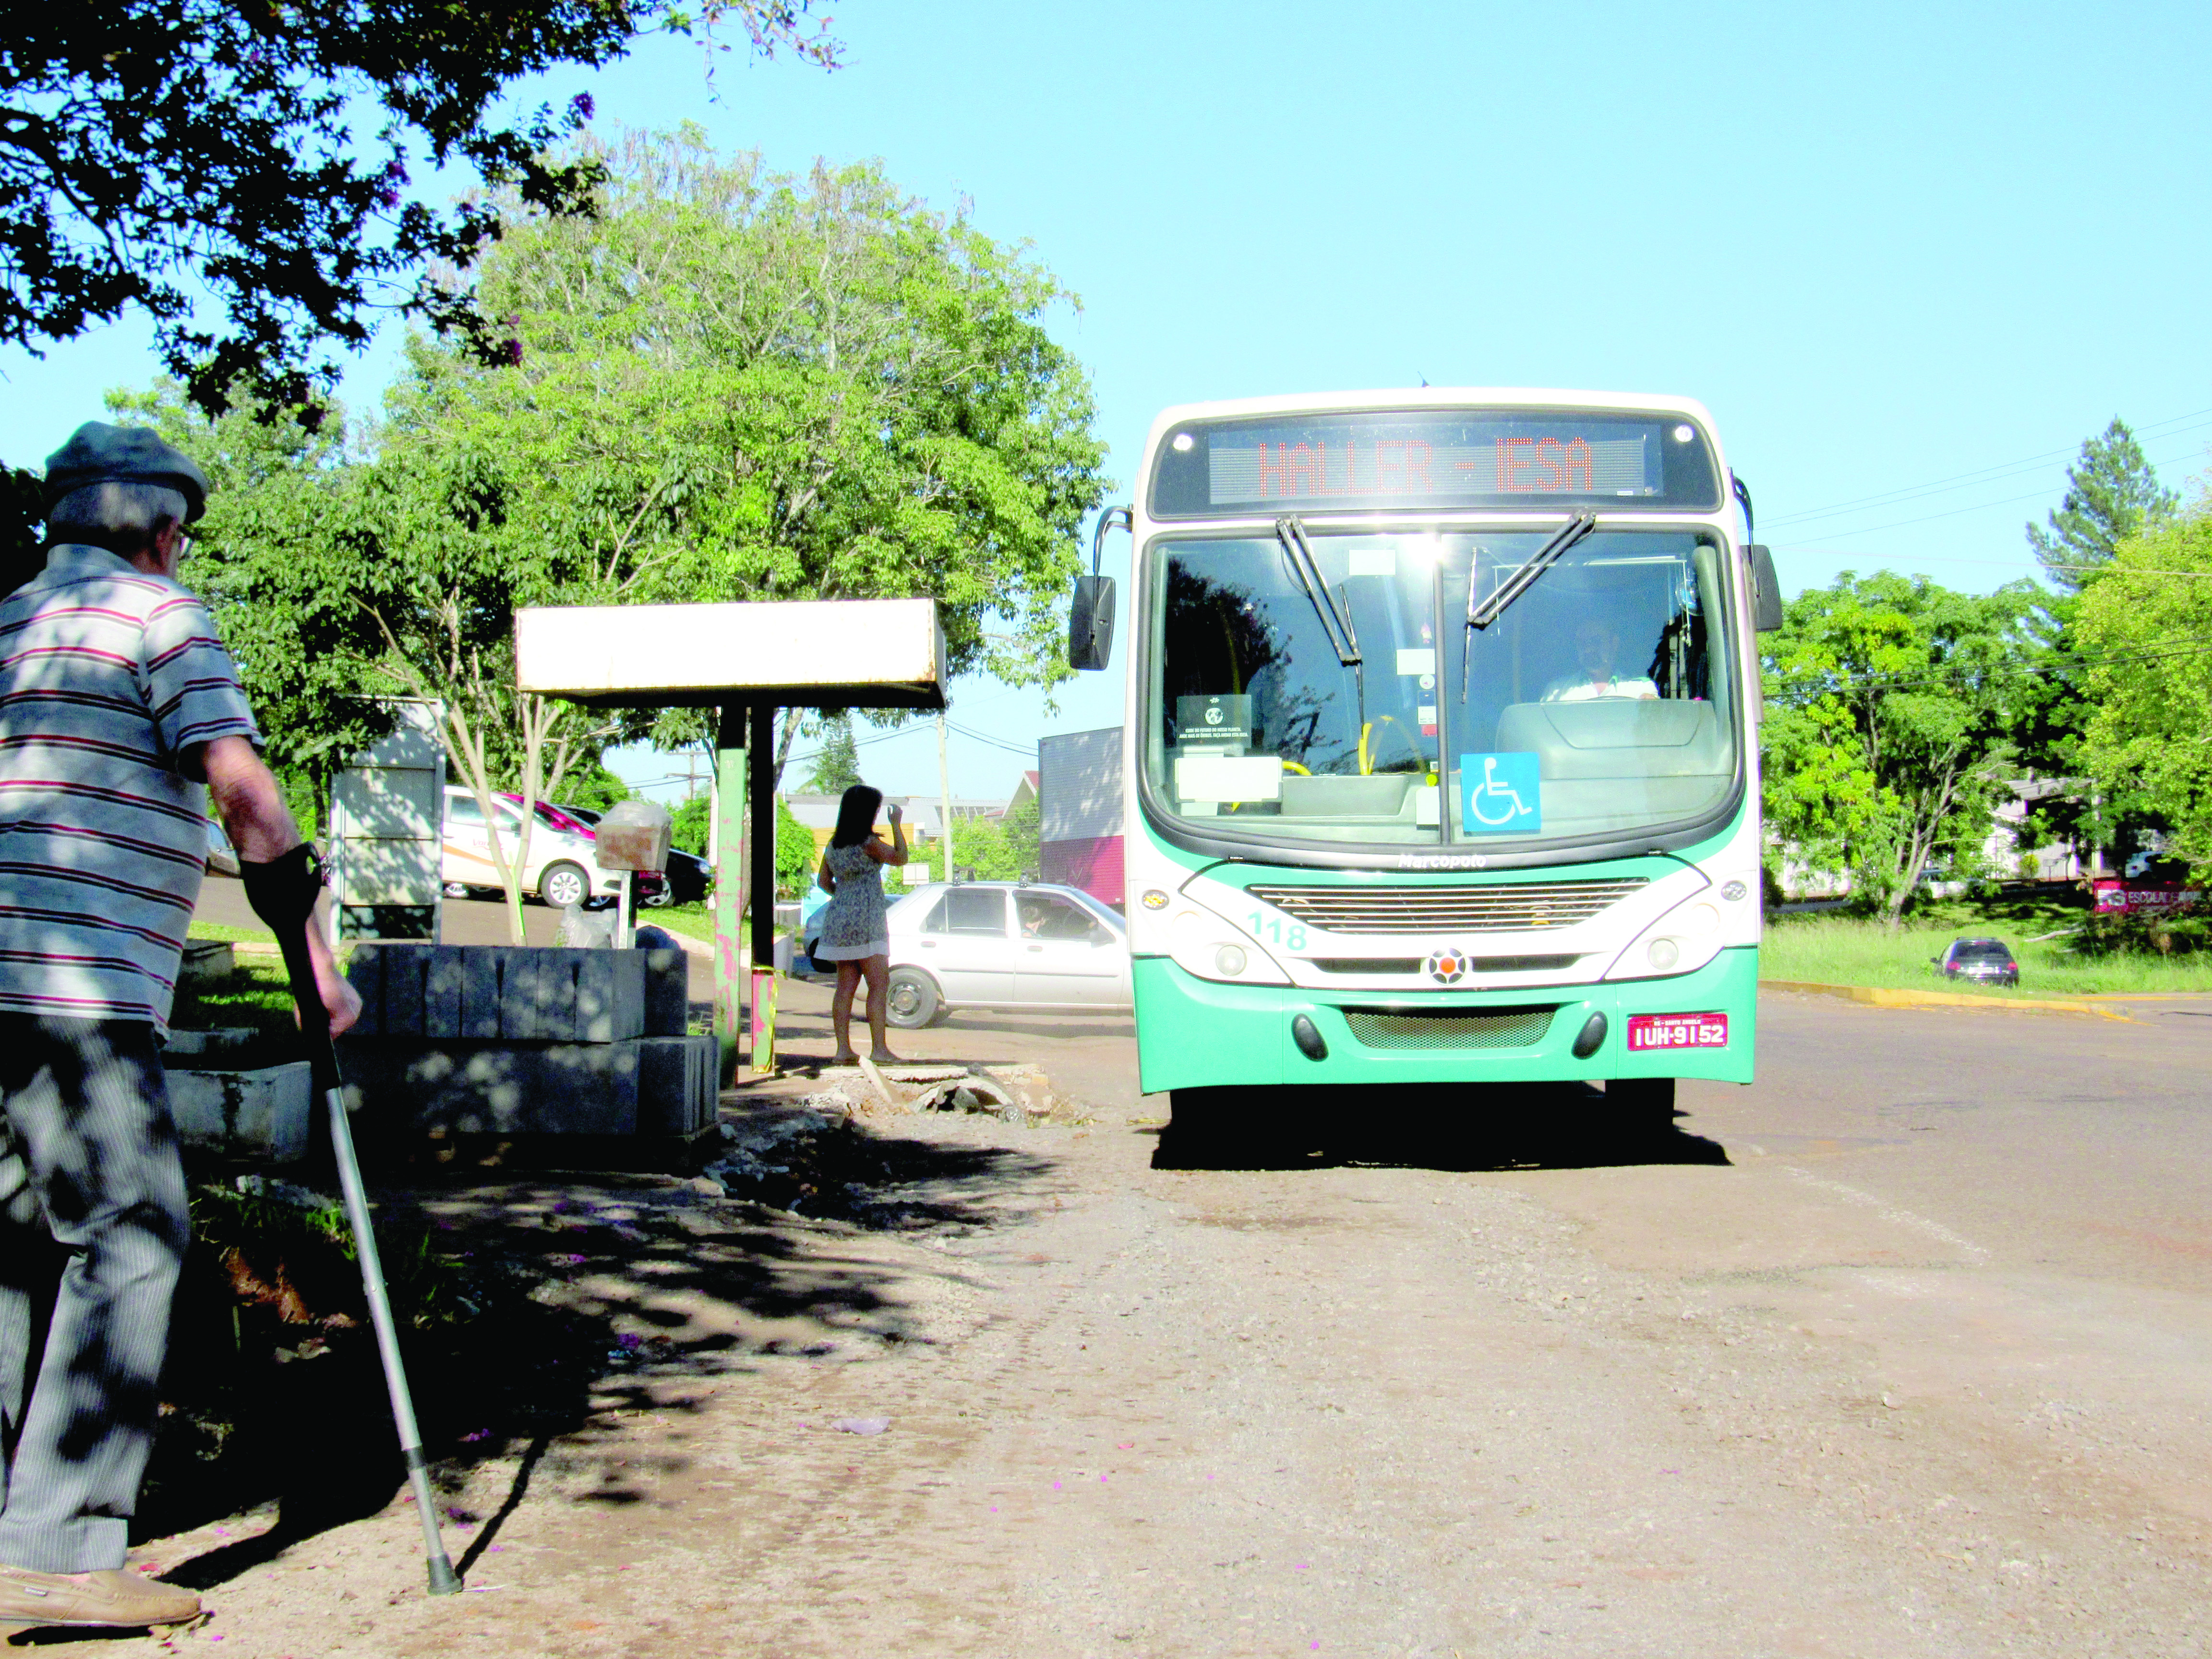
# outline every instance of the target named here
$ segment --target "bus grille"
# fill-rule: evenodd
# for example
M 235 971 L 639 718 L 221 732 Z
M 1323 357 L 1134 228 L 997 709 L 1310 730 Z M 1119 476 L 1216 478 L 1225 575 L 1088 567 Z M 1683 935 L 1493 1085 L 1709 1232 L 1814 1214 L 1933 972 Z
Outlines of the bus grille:
M 1480 1049 L 1528 1047 L 1540 1042 L 1551 1024 L 1555 1007 L 1543 1006 L 1414 1014 L 1357 1009 L 1342 1010 L 1346 1024 L 1357 1041 L 1370 1048 L 1406 1050 Z
M 1517 931 L 1568 926 L 1584 921 L 1649 884 L 1645 878 L 1620 879 L 1455 887 L 1407 887 L 1252 886 L 1249 892 L 1307 925 L 1341 933 L 1374 934 Z
M 1582 959 L 1579 954 L 1468 957 L 1463 970 L 1468 974 L 1551 972 L 1569 969 Z M 1335 975 L 1410 975 L 1421 972 L 1424 958 L 1309 958 L 1316 970 Z

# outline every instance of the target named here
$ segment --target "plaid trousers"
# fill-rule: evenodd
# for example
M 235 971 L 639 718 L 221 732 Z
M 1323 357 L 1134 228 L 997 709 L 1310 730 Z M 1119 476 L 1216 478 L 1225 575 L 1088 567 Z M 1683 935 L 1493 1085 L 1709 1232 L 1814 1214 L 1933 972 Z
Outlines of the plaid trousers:
M 146 1022 L 0 1015 L 0 1563 L 47 1572 L 79 1572 L 120 1567 L 157 1417 L 172 1302 L 189 1234 L 185 1180 L 153 1027 Z M 42 1346 L 37 1327 L 55 1253 L 45 1237 L 67 1253 Z

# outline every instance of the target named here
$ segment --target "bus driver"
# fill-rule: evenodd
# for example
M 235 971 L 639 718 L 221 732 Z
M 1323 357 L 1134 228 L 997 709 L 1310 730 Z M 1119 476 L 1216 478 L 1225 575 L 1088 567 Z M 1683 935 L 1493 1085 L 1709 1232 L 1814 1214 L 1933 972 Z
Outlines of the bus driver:
M 1656 699 L 1660 694 L 1655 681 L 1646 677 L 1626 677 L 1615 672 L 1620 653 L 1620 635 L 1611 620 L 1601 615 L 1583 617 L 1574 628 L 1573 641 L 1580 672 L 1556 681 L 1544 692 L 1544 702 L 1572 702 L 1607 699 Z

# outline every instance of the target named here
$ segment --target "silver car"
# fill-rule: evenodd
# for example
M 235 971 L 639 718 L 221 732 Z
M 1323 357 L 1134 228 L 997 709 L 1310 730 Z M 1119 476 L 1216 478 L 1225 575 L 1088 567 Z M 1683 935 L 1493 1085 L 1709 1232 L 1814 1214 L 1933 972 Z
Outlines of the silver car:
M 1112 1012 L 1132 1009 L 1131 960 L 1125 922 L 1112 909 L 1077 888 L 1040 884 L 967 882 L 923 885 L 894 902 L 888 915 L 890 956 L 889 1023 L 906 1030 L 933 1024 L 957 1010 L 980 1008 Z

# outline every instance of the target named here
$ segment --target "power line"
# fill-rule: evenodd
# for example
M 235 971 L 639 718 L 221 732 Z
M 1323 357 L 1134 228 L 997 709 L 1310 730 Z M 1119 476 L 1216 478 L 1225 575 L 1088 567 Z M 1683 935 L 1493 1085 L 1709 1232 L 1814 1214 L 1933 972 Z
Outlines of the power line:
M 1874 533 L 2031 501 L 2048 500 L 2048 490 L 2039 490 L 2015 496 L 1875 526 L 1830 532 L 1829 539 L 1839 539 Z M 1777 549 L 1796 551 L 1814 550 L 1809 544 L 1776 543 Z M 2177 456 L 2166 459 L 2154 465 L 2171 465 L 2185 457 Z
M 2032 469 L 2080 452 L 2079 446 L 2056 450 L 1920 484 L 1914 484 L 1825 506 L 1773 515 L 1771 522 L 1778 526 L 1788 526 L 1859 509 L 1870 509 L 1931 494 L 1938 494 Z M 2175 436 L 2182 431 L 2197 429 L 2184 424 L 2212 416 L 2212 410 L 2202 410 L 2147 424 L 2135 430 L 2137 438 Z

